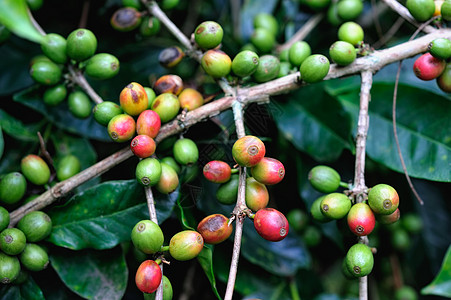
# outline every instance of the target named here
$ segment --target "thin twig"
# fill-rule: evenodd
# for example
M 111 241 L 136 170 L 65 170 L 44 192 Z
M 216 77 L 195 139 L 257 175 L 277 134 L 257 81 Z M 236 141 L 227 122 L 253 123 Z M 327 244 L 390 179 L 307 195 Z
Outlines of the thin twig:
M 89 13 L 90 5 L 90 0 L 85 0 L 83 4 L 82 11 L 79 23 L 79 28 L 86 28 L 87 24 L 88 17 Z
M 92 100 L 97 104 L 101 103 L 104 101 L 103 100 L 95 91 L 87 81 L 80 70 L 74 68 L 74 66 L 69 64 L 68 68 L 70 75 L 71 80 L 80 87 L 83 91 L 87 93 Z

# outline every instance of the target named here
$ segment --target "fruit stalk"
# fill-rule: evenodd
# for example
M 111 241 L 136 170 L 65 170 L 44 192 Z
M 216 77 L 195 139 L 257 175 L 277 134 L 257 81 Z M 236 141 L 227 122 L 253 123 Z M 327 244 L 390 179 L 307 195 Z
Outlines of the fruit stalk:
M 70 71 L 71 79 L 72 81 L 82 88 L 82 90 L 86 92 L 95 103 L 98 104 L 103 102 L 103 100 L 94 90 L 87 81 L 86 79 L 80 71 L 81 70 L 76 70 L 73 65 L 69 64 L 68 67 L 69 73 Z
M 395 0 L 382 0 L 383 2 L 402 17 L 406 20 L 412 24 L 417 27 L 419 27 L 422 25 L 417 21 L 416 21 L 407 8 Z M 423 31 L 427 33 L 431 33 L 437 30 L 432 26 L 428 25 L 423 28 Z

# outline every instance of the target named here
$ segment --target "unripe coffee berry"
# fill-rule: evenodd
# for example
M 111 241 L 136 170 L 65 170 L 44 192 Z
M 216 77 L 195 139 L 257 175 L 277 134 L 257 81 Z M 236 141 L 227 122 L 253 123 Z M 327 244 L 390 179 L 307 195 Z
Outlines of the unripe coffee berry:
M 234 74 L 239 77 L 244 77 L 252 75 L 256 70 L 258 66 L 259 62 L 259 57 L 255 52 L 248 50 L 243 50 L 238 53 L 234 58 L 232 62 L 232 66 L 231 67 Z
M 149 37 L 155 35 L 160 31 L 161 25 L 160 21 L 156 17 L 152 17 L 146 16 L 141 23 L 139 30 L 142 36 L 147 37 Z
M 7 228 L 10 222 L 10 216 L 8 210 L 7 210 L 2 206 L 0 206 L 0 232 Z
M 130 115 L 126 114 L 120 114 L 113 117 L 109 122 L 107 127 L 108 133 L 112 140 L 116 142 L 124 142 L 130 140 L 134 136 L 136 128 L 136 123 L 134 119 Z
M 95 54 L 97 47 L 97 41 L 96 37 L 93 32 L 84 28 L 83 28 L 72 31 L 67 38 L 66 55 L 67 53 L 68 57 L 78 62 L 83 61 L 89 58 Z
M 50 177 L 50 170 L 46 162 L 39 156 L 32 154 L 25 156 L 21 161 L 21 171 L 27 180 L 36 185 L 44 185 L 49 181 Z
M 351 232 L 358 236 L 362 236 L 369 235 L 373 230 L 375 226 L 375 217 L 373 212 L 369 206 L 365 203 L 356 203 L 350 208 L 347 218 L 347 222 Z
M 443 91 L 447 93 L 451 93 L 451 63 L 448 63 L 445 68 L 445 69 L 439 77 L 437 77 L 436 82 L 439 88 Z
M 440 11 L 441 15 L 443 20 L 447 21 L 451 21 L 451 1 L 445 0 L 441 6 Z
M 132 82 L 123 88 L 120 94 L 120 105 L 124 112 L 132 116 L 136 116 L 140 114 L 140 113 L 148 108 L 148 100 L 146 92 L 141 84 L 134 82 Z
M 245 202 L 247 207 L 253 211 L 257 211 L 266 207 L 269 201 L 269 194 L 267 189 L 265 185 L 259 182 L 252 177 L 248 177 L 246 180 L 245 197 Z
M 21 200 L 24 195 L 26 191 L 27 183 L 25 177 L 19 172 L 12 172 L 3 176 L 0 180 L 0 201 L 7 204 L 12 204 L 16 203 Z
M 85 73 L 90 77 L 96 79 L 102 80 L 111 78 L 118 74 L 120 66 L 119 60 L 114 56 L 108 53 L 98 53 L 88 59 L 85 69 Z
M 407 0 L 406 2 L 406 6 L 409 11 L 412 15 L 417 21 L 422 22 L 426 21 L 431 18 L 434 15 L 435 11 L 435 5 L 434 0 Z
M 280 62 L 278 58 L 276 56 L 267 54 L 260 57 L 258 66 L 254 73 L 253 72 L 252 77 L 255 81 L 260 83 L 269 81 L 276 78 L 278 76 L 280 69 Z
M 179 94 L 178 98 L 180 103 L 180 107 L 183 109 L 188 109 L 186 110 L 191 111 L 203 105 L 204 101 L 202 94 L 195 89 L 191 88 L 186 88 Z
M 217 23 L 213 21 L 206 21 L 198 25 L 194 33 L 194 37 L 196 42 L 199 47 L 205 50 L 214 48 L 218 46 L 222 42 L 223 36 L 223 30 L 221 26 Z
M 197 146 L 193 140 L 186 138 L 181 138 L 183 139 L 179 139 L 174 143 L 173 148 L 173 155 L 175 159 L 179 164 L 186 165 L 191 165 L 197 162 L 197 161 L 199 157 L 199 151 Z
M 24 250 L 26 243 L 26 237 L 24 233 L 20 229 L 16 228 L 5 228 L 0 234 L 0 248 L 5 254 L 12 255 L 16 255 L 20 253 Z
M 233 230 L 233 226 L 228 224 L 229 220 L 228 218 L 221 214 L 213 214 L 206 217 L 200 221 L 197 227 L 197 231 L 201 234 L 203 239 L 205 243 L 212 244 L 218 244 L 224 241 L 232 234 Z
M 283 239 L 287 236 L 289 229 L 289 225 L 287 220 L 285 216 L 279 211 L 275 209 L 271 208 L 264 208 L 257 211 L 254 217 L 254 226 L 258 234 L 267 240 L 275 242 L 279 241 Z
M 437 58 L 441 59 L 446 60 L 451 57 L 451 42 L 449 39 L 445 38 L 437 38 L 430 42 L 428 46 L 428 50 L 431 55 Z
M 291 228 L 293 228 L 296 232 L 300 233 L 301 232 L 305 229 L 309 222 L 309 217 L 307 213 L 302 210 L 298 208 L 293 208 L 295 209 L 290 210 L 287 215 L 287 219 Z
M 54 33 L 51 33 L 46 35 L 41 43 L 41 49 L 44 54 L 54 62 L 58 64 L 62 64 L 67 61 L 66 48 L 67 42 L 65 38 L 58 34 Z
M 68 99 L 68 104 L 69 110 L 76 118 L 83 119 L 88 118 L 90 115 L 92 110 L 92 106 L 91 101 L 87 94 L 81 91 L 74 91 L 69 94 Z
M 352 63 L 356 58 L 356 50 L 353 45 L 347 42 L 343 41 L 337 41 L 333 43 L 329 49 L 329 54 L 332 60 L 338 65 L 342 66 L 346 66 Z
M 321 204 L 322 200 L 327 196 L 325 195 L 323 195 L 315 200 L 312 204 L 312 205 L 310 209 L 310 214 L 314 220 L 319 222 L 321 223 L 325 223 L 332 220 L 332 219 L 322 213 L 321 208 Z
M 164 163 L 160 162 L 162 170 L 162 172 L 159 180 L 155 187 L 159 192 L 163 194 L 167 194 L 171 193 L 175 191 L 179 184 L 179 178 L 175 170 L 170 166 Z
M 255 180 L 263 184 L 268 185 L 273 185 L 278 183 L 284 178 L 285 174 L 285 169 L 283 165 L 279 160 L 272 158 L 264 157 L 251 169 L 251 173 Z
M 206 179 L 212 182 L 217 183 L 224 183 L 230 180 L 231 174 L 231 169 L 230 167 L 226 162 L 217 160 L 214 160 L 209 162 L 204 166 L 203 170 L 203 174 Z
M 141 14 L 136 8 L 130 7 L 122 7 L 115 11 L 111 18 L 110 22 L 113 28 L 119 31 L 123 32 L 127 32 L 132 30 L 138 27 L 141 23 Z
M 59 66 L 53 62 L 49 60 L 50 61 L 39 61 L 33 64 L 30 69 L 30 75 L 34 81 L 43 85 L 54 85 L 58 83 L 62 77 L 62 72 Z
M 378 184 L 369 190 L 368 197 L 368 203 L 374 213 L 387 215 L 392 213 L 398 208 L 399 202 L 399 198 L 398 194 L 394 188 L 386 184 Z
M 160 117 L 161 123 L 165 123 L 175 118 L 180 110 L 180 103 L 177 96 L 171 93 L 163 93 L 156 97 L 152 104 L 151 109 L 157 113 Z
M 148 87 L 144 87 L 145 90 L 148 98 L 148 109 L 150 109 L 152 104 L 156 97 L 156 93 L 155 92 L 152 88 Z
M 299 67 L 306 58 L 311 55 L 311 48 L 309 44 L 307 42 L 303 41 L 296 41 L 289 49 L 288 55 L 289 59 L 289 62 L 294 66 Z
M 446 65 L 446 61 L 442 59 L 437 58 L 433 56 L 429 53 L 425 53 L 416 59 L 414 63 L 413 68 L 414 73 L 419 79 L 427 81 L 432 80 L 438 77 L 442 74 L 445 69 Z
M 216 197 L 217 199 L 221 204 L 228 205 L 236 203 L 238 190 L 239 176 L 238 174 L 235 174 L 231 175 L 230 180 L 222 184 L 221 184 L 216 192 Z
M 202 67 L 206 73 L 215 78 L 219 78 L 224 77 L 229 74 L 231 70 L 232 62 L 230 58 L 226 53 L 221 50 L 214 49 L 210 49 L 202 55 L 201 63 Z
M 26 237 L 27 242 L 37 242 L 42 240 L 49 236 L 51 232 L 52 228 L 52 221 L 50 217 L 44 212 L 40 211 L 33 211 L 28 213 L 23 217 L 20 220 L 17 224 L 17 228 L 23 232 Z
M 180 166 L 177 163 L 173 157 L 169 156 L 165 157 L 160 160 L 160 163 L 164 163 L 166 164 L 175 170 L 178 175 L 180 174 L 181 170 Z
M 346 261 L 346 266 L 349 272 L 355 277 L 360 277 L 367 276 L 372 270 L 374 264 L 374 260 L 373 255 L 371 249 L 367 245 L 363 244 L 354 244 L 348 251 L 345 259 Z
M 149 157 L 154 153 L 156 149 L 156 145 L 154 139 L 146 135 L 136 135 L 132 140 L 130 144 L 130 148 L 134 155 L 135 155 L 140 158 L 145 158 Z
M 323 214 L 329 218 L 334 219 L 338 219 L 342 218 L 347 215 L 351 207 L 351 201 L 345 194 L 341 193 L 332 193 L 325 196 L 321 202 L 320 206 Z
M 174 47 L 169 47 L 162 50 L 159 55 L 158 60 L 160 64 L 161 65 L 166 68 L 170 68 L 174 67 L 180 63 L 184 56 L 184 53 L 181 48 L 177 46 L 172 46 Z
M 15 256 L 10 256 L 0 251 L 0 283 L 4 284 L 8 284 L 15 280 L 18 276 L 20 272 L 20 264 L 19 259 Z
M 341 19 L 346 21 L 355 19 L 360 15 L 363 10 L 363 4 L 362 0 L 339 0 L 337 4 L 337 14 Z
M 254 28 L 264 28 L 270 32 L 275 36 L 277 35 L 278 31 L 278 23 L 276 18 L 272 15 L 268 13 L 261 12 L 254 16 L 253 23 Z
M 344 23 L 339 27 L 338 32 L 338 39 L 342 41 L 345 41 L 355 46 L 356 46 L 360 43 L 363 42 L 364 36 L 364 32 L 361 26 L 355 22 L 351 21 L 349 21 Z
M 164 241 L 164 236 L 162 231 L 159 225 L 150 220 L 140 220 L 134 227 L 131 233 L 131 240 L 134 246 L 141 251 L 147 254 L 153 254 L 160 251 Z
M 96 104 L 93 109 L 93 115 L 95 120 L 100 124 L 104 126 L 107 126 L 109 122 L 113 117 L 122 113 L 123 113 L 123 111 L 121 107 L 117 104 L 111 101 L 103 101 L 103 102 Z
M 268 53 L 272 50 L 276 43 L 275 35 L 269 30 L 265 28 L 259 27 L 261 28 L 255 28 L 250 38 L 251 43 L 262 53 Z
M 19 257 L 21 264 L 27 269 L 31 271 L 35 271 L 35 272 L 43 270 L 48 266 L 49 262 L 49 258 L 47 252 L 42 247 L 37 244 L 31 243 L 27 243 L 25 248 Z
M 158 183 L 161 175 L 162 170 L 160 162 L 157 159 L 149 157 L 141 160 L 136 167 L 136 177 L 139 183 L 145 186 L 153 186 Z
M 162 286 L 163 284 L 163 300 L 172 300 L 173 298 L 173 289 L 171 283 L 168 278 L 164 274 L 162 280 L 163 281 Z M 145 300 L 155 300 L 156 298 L 156 292 L 150 294 L 148 293 L 143 293 L 144 299 Z
M 81 168 L 81 163 L 79 159 L 75 156 L 70 154 L 64 156 L 59 159 L 56 165 L 56 172 L 57 178 L 59 181 L 63 181 L 71 177 L 80 172 Z
M 162 278 L 162 273 L 159 265 L 155 261 L 151 260 L 144 260 L 138 268 L 135 277 L 135 281 L 136 285 L 141 292 L 146 293 L 151 293 L 155 292 L 158 288 L 161 282 Z
M 318 165 L 311 169 L 308 175 L 308 179 L 313 188 L 321 192 L 326 193 L 331 193 L 337 190 L 340 185 L 341 178 L 337 171 L 330 167 L 323 165 Z
M 251 135 L 247 135 L 238 139 L 234 144 L 232 148 L 232 155 L 237 164 L 244 167 L 252 167 L 256 165 L 265 155 L 266 151 L 264 143 L 260 139 L 256 137 Z
M 204 241 L 201 234 L 199 232 L 191 230 L 185 230 L 175 234 L 171 239 L 169 245 L 169 251 L 171 256 L 175 259 L 180 261 L 184 261 L 192 259 L 198 256 L 202 250 L 204 245 Z
M 140 113 L 137 119 L 136 124 L 136 131 L 138 135 L 146 135 L 152 138 L 156 137 L 161 127 L 161 120 L 159 115 L 155 111 L 147 109 Z
M 67 95 L 67 89 L 65 84 L 57 84 L 46 89 L 43 95 L 43 100 L 45 104 L 51 106 L 55 106 L 63 102 Z
M 306 58 L 303 62 L 300 67 L 300 71 L 302 80 L 308 83 L 313 83 L 321 81 L 327 75 L 329 71 L 330 65 L 329 61 L 326 56 L 319 54 L 313 54 Z
M 171 93 L 177 96 L 178 95 L 182 92 L 184 86 L 182 78 L 180 76 L 173 74 L 169 74 L 161 76 L 157 79 L 153 86 L 154 90 L 159 94 L 167 93 Z

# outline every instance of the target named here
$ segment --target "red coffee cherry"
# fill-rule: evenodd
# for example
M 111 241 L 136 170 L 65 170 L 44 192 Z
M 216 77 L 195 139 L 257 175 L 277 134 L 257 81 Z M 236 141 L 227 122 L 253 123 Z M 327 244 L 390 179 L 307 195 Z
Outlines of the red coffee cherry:
M 415 74 L 419 79 L 427 81 L 432 80 L 440 76 L 444 70 L 446 66 L 446 61 L 432 56 L 429 52 L 422 55 L 414 61 L 413 70 Z
M 182 78 L 177 75 L 171 74 L 167 74 L 169 75 L 164 75 L 159 78 L 154 84 L 153 88 L 158 94 L 167 93 L 171 93 L 175 95 L 179 95 L 183 89 L 183 82 Z
M 121 91 L 120 96 L 120 105 L 124 112 L 132 116 L 136 116 L 148 108 L 148 99 L 147 94 L 144 88 L 141 84 L 135 82 L 131 82 Z
M 260 139 L 256 137 L 251 135 L 247 135 L 237 140 L 234 144 L 232 148 L 232 155 L 234 159 L 240 166 L 247 167 L 252 167 L 259 163 L 261 159 L 265 156 L 265 151 L 266 151 L 264 143 Z
M 159 266 L 155 261 L 151 260 L 144 260 L 139 267 L 136 273 L 135 280 L 137 286 L 139 290 L 145 293 L 152 293 L 156 291 L 162 279 L 162 274 L 161 270 Z
M 156 146 L 155 141 L 150 137 L 146 135 L 136 135 L 132 140 L 130 146 L 131 150 L 137 157 L 142 158 L 150 157 L 155 152 Z
M 285 173 L 285 169 L 283 165 L 279 160 L 272 158 L 267 157 L 263 157 L 258 164 L 255 165 L 251 170 L 252 175 L 257 181 L 266 185 L 273 185 L 279 183 L 284 177 Z
M 201 234 L 203 238 L 205 243 L 214 244 L 218 244 L 226 240 L 232 233 L 233 229 L 232 225 L 228 226 L 229 219 L 221 214 L 213 214 L 206 217 L 199 223 L 197 227 L 197 231 Z
M 359 236 L 363 236 L 368 235 L 373 231 L 375 224 L 375 218 L 374 214 L 369 206 L 365 203 L 355 203 L 351 208 L 348 213 L 347 220 L 348 225 L 350 229 L 355 235 Z
M 376 220 L 380 223 L 386 225 L 392 224 L 396 222 L 400 219 L 400 211 L 398 207 L 394 212 L 388 215 L 386 215 L 380 214 L 376 215 Z
M 135 133 L 136 125 L 135 121 L 130 115 L 124 114 L 119 114 L 112 118 L 109 122 L 107 127 L 109 136 L 111 137 L 113 141 L 118 142 L 123 142 L 129 140 L 133 137 Z
M 275 209 L 271 208 L 264 208 L 257 211 L 254 217 L 254 226 L 258 234 L 267 240 L 275 242 L 279 241 L 283 239 L 287 236 L 289 229 L 289 224 L 286 218 L 282 213 Z
M 146 135 L 152 138 L 156 137 L 161 127 L 161 120 L 159 115 L 155 111 L 147 109 L 140 113 L 136 122 L 136 131 L 138 135 Z
M 245 198 L 246 206 L 253 211 L 257 211 L 261 209 L 266 207 L 269 201 L 269 194 L 267 189 L 265 185 L 259 182 L 252 177 L 248 177 L 246 180 Z
M 212 182 L 217 183 L 224 183 L 226 182 L 230 179 L 231 175 L 231 169 L 229 165 L 223 161 L 214 160 L 209 162 L 205 165 L 203 169 L 203 173 L 206 179 Z

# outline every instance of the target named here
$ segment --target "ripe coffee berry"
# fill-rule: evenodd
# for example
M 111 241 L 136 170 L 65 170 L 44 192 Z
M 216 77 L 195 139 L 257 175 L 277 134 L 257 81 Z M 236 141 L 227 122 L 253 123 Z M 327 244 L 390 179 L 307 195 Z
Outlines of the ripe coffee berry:
M 136 131 L 138 135 L 146 135 L 152 138 L 156 137 L 161 127 L 161 120 L 159 115 L 155 111 L 147 109 L 140 113 L 137 119 L 136 124 Z
M 158 288 L 161 282 L 163 276 L 161 270 L 159 266 L 155 261 L 151 260 L 144 260 L 138 268 L 135 277 L 135 281 L 136 285 L 141 292 L 146 293 L 151 293 L 155 292 Z
M 375 226 L 375 218 L 374 214 L 369 206 L 365 203 L 356 203 L 350 209 L 347 217 L 347 221 L 349 228 L 354 234 L 358 236 L 362 236 L 369 235 L 373 230 Z
M 254 217 L 254 226 L 258 234 L 267 240 L 275 242 L 279 241 L 283 239 L 287 236 L 289 230 L 289 226 L 288 221 L 284 215 L 279 211 L 275 209 L 271 208 L 264 208 L 257 211 Z
M 146 92 L 141 84 L 135 82 L 131 82 L 121 91 L 120 96 L 120 105 L 124 112 L 132 116 L 136 116 L 140 114 L 140 113 L 148 108 L 148 100 Z
M 251 173 L 255 180 L 266 185 L 273 185 L 278 183 L 284 178 L 285 174 L 285 169 L 283 165 L 279 160 L 272 158 L 264 157 L 251 169 Z
M 109 122 L 107 127 L 109 135 L 113 141 L 118 142 L 124 142 L 130 140 L 134 136 L 136 128 L 136 123 L 134 119 L 130 115 L 126 114 L 120 114 L 113 117 Z
M 203 171 L 204 177 L 208 180 L 215 183 L 223 183 L 228 182 L 231 176 L 231 169 L 229 165 L 222 161 L 214 160 L 209 162 L 204 166 Z
M 146 135 L 136 135 L 132 140 L 130 144 L 130 148 L 131 150 L 137 157 L 142 158 L 146 158 L 151 156 L 155 152 L 156 146 L 155 142 L 154 142 L 153 138 L 150 137 Z
M 252 167 L 256 165 L 265 155 L 266 151 L 264 143 L 258 138 L 254 136 L 248 135 L 238 139 L 234 144 L 232 148 L 232 155 L 234 159 L 240 166 L 247 167 Z
M 224 241 L 231 235 L 233 230 L 233 226 L 228 224 L 229 220 L 228 218 L 221 214 L 213 214 L 206 217 L 199 223 L 197 227 L 197 231 L 201 234 L 203 239 L 205 243 L 214 244 L 218 244 Z
M 183 109 L 187 109 L 189 111 L 193 110 L 203 105 L 204 101 L 202 94 L 196 90 L 191 88 L 186 88 L 179 94 L 178 98 L 180 103 L 180 107 Z
M 416 59 L 414 63 L 413 68 L 414 73 L 419 79 L 427 81 L 432 80 L 440 76 L 444 70 L 446 66 L 446 61 L 442 59 L 437 58 L 433 56 L 429 53 L 425 53 Z
M 169 245 L 169 251 L 171 256 L 175 259 L 180 261 L 184 261 L 192 259 L 198 256 L 203 249 L 204 241 L 202 236 L 199 232 L 191 230 L 185 230 L 175 234 L 171 239 Z
M 398 208 L 399 202 L 399 196 L 394 188 L 386 184 L 378 184 L 369 190 L 368 197 L 368 203 L 374 213 L 388 215 L 394 212 Z

